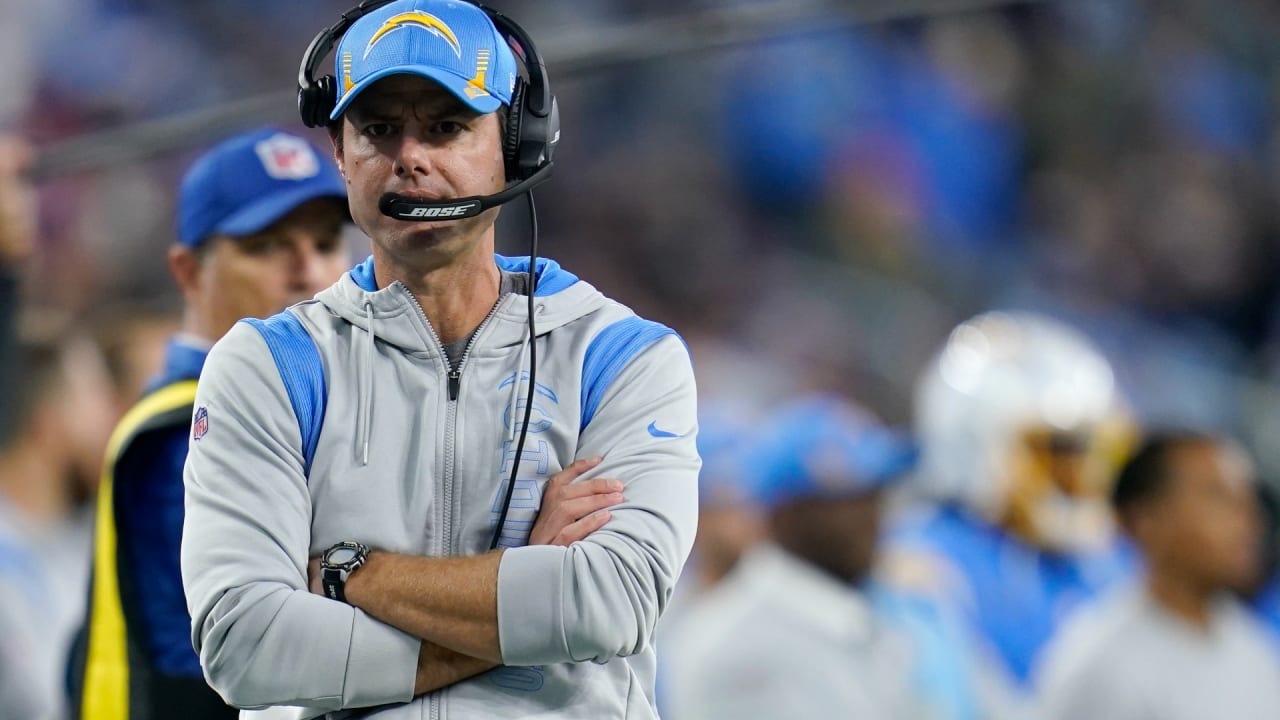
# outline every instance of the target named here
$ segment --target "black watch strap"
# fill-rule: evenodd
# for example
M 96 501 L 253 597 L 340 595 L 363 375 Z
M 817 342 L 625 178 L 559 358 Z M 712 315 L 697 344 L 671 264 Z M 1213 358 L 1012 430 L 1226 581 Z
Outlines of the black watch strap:
M 325 596 L 341 602 L 347 602 L 345 594 L 345 585 L 350 576 L 366 562 L 369 551 L 368 547 L 357 542 L 343 541 L 332 546 L 326 550 L 321 559 L 321 582 Z
M 334 567 L 322 567 L 321 574 L 321 578 L 325 597 L 346 603 L 345 592 L 345 579 L 339 569 Z

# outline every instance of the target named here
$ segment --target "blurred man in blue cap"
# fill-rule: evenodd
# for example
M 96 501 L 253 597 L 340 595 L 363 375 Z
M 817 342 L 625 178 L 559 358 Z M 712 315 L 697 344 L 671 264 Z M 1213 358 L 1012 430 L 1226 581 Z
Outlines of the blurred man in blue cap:
M 707 718 L 852 717 L 880 718 L 974 717 L 974 704 L 957 645 L 951 644 L 926 614 L 877 588 L 870 578 L 875 561 L 884 490 L 911 469 L 915 455 L 911 444 L 859 408 L 833 396 L 817 396 L 781 409 L 754 442 L 748 466 L 754 469 L 754 497 L 766 511 L 770 538 L 745 554 L 735 569 L 683 618 L 686 630 L 669 649 L 670 717 L 679 720 Z
M 671 670 L 666 660 L 671 650 L 681 648 L 687 635 L 697 636 L 701 630 L 687 623 L 693 609 L 728 576 L 747 552 L 765 537 L 763 515 L 753 496 L 746 458 L 757 421 L 736 408 L 703 404 L 699 409 L 697 447 L 702 463 L 698 479 L 698 522 L 694 545 L 684 571 L 658 629 L 659 672 L 656 686 L 658 707 L 664 717 L 668 714 L 667 686 L 673 682 L 667 676 Z
M 179 552 L 184 513 L 182 473 L 194 421 L 196 434 L 206 419 L 191 416 L 196 383 L 210 348 L 241 318 L 266 318 L 334 283 L 349 261 L 342 233 L 348 217 L 344 182 L 333 161 L 299 136 L 268 128 L 236 136 L 212 148 L 192 165 L 181 184 L 177 205 L 177 242 L 168 251 L 169 266 L 184 298 L 183 330 L 169 342 L 164 369 L 116 428 L 109 446 L 99 498 L 92 592 L 85 633 L 73 663 L 78 716 L 87 720 L 110 717 L 121 720 L 120 707 L 133 720 L 156 718 L 229 718 L 238 716 L 207 686 L 190 639 L 190 620 L 181 583 Z
M 754 498 L 746 455 L 751 446 L 749 440 L 751 435 L 746 418 L 730 416 L 724 409 L 708 408 L 705 412 L 700 410 L 697 448 L 703 463 L 699 475 L 698 527 L 693 548 L 677 593 L 682 591 L 695 597 L 714 587 L 730 573 L 747 550 L 762 538 L 764 531 L 760 509 Z

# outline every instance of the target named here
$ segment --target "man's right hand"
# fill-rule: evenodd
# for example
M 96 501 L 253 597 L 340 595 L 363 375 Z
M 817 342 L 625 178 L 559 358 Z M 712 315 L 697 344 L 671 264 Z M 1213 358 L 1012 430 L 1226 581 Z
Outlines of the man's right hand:
M 583 539 L 602 527 L 609 521 L 611 514 L 608 509 L 624 501 L 622 482 L 614 479 L 596 478 L 577 483 L 573 481 L 599 464 L 604 459 L 599 456 L 575 461 L 551 477 L 544 488 L 541 507 L 529 538 L 529 545 L 553 545 L 566 546 Z

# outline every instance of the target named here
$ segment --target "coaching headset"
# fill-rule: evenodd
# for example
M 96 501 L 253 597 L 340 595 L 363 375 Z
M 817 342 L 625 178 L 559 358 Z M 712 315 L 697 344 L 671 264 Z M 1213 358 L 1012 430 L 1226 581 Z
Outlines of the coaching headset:
M 560 137 L 558 104 L 551 91 L 544 62 L 528 34 L 516 23 L 497 11 L 472 2 L 486 14 L 523 64 L 529 79 L 517 76 L 502 140 L 506 178 L 511 184 L 499 193 L 433 202 L 422 202 L 394 193 L 386 193 L 380 198 L 379 207 L 383 214 L 403 221 L 428 221 L 446 217 L 451 220 L 472 217 L 524 194 L 528 201 L 531 229 L 529 261 L 528 315 L 530 365 L 525 411 L 503 505 L 489 547 L 497 548 L 508 515 L 528 429 L 536 384 L 536 336 L 534 302 L 537 284 L 536 272 L 538 229 L 536 210 L 531 190 L 549 178 L 553 169 L 553 154 Z M 317 34 L 303 56 L 298 75 L 298 105 L 302 120 L 309 127 L 322 127 L 330 125 L 329 117 L 337 103 L 338 82 L 334 75 L 314 76 L 322 61 L 358 19 L 396 0 L 366 0 L 343 14 L 338 22 Z
M 494 195 L 469 197 L 440 202 L 420 202 L 390 192 L 380 198 L 379 209 L 386 215 L 408 221 L 447 217 L 453 219 L 470 217 L 514 199 L 549 178 L 553 169 L 553 155 L 560 136 L 558 105 L 549 85 L 545 64 L 528 34 L 516 23 L 498 11 L 473 2 L 486 14 L 525 67 L 529 79 L 517 76 L 503 136 L 503 151 L 508 187 Z M 309 127 L 327 127 L 338 98 L 338 81 L 333 74 L 315 77 L 317 69 L 342 36 L 358 19 L 396 0 L 366 0 L 342 15 L 339 21 L 316 36 L 305 51 L 298 74 L 298 104 L 302 121 Z

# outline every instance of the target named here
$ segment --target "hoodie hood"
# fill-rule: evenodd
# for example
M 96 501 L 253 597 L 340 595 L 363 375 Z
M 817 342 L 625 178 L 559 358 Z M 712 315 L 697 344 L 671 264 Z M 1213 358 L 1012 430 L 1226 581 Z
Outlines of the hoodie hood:
M 316 299 L 337 316 L 361 330 L 372 331 L 378 340 L 390 343 L 408 352 L 439 353 L 438 343 L 420 316 L 416 299 L 402 283 L 394 282 L 379 290 L 374 275 L 372 256 L 343 275 L 336 284 L 318 294 Z M 608 301 L 599 291 L 550 259 L 538 258 L 536 269 L 538 281 L 535 297 L 535 322 L 537 334 L 541 336 L 598 309 Z M 488 348 L 505 348 L 524 342 L 527 336 L 527 295 L 512 293 L 500 299 L 486 332 Z M 509 272 L 528 272 L 529 259 L 495 255 L 495 262 L 500 269 Z

